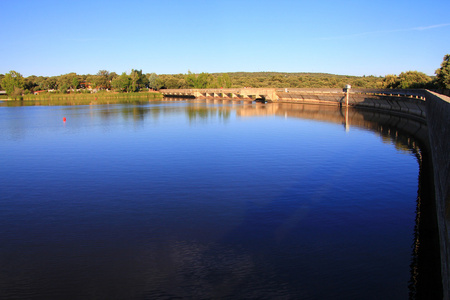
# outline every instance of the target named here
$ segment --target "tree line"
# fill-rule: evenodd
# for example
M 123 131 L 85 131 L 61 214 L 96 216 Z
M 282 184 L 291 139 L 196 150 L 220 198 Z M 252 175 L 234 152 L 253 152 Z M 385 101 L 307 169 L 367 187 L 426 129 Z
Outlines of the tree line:
M 189 71 L 185 74 L 168 74 L 144 73 L 140 70 L 134 69 L 128 74 L 124 72 L 120 75 L 106 70 L 100 70 L 94 75 L 81 75 L 73 73 L 50 77 L 36 76 L 23 77 L 19 72 L 14 71 L 4 74 L 0 74 L 0 90 L 5 90 L 9 96 L 13 96 L 44 91 L 60 93 L 89 93 L 103 90 L 119 92 L 136 92 L 152 90 L 169 89 L 202 88 L 241 88 L 245 87 L 262 88 L 341 88 L 347 84 L 351 85 L 356 88 L 386 88 L 403 89 L 416 88 L 439 89 L 450 89 L 450 55 L 446 54 L 439 69 L 435 72 L 436 76 L 431 77 L 422 72 L 414 71 L 403 72 L 399 75 L 373 76 L 350 76 L 321 73 L 292 73 L 270 72 L 242 72 L 220 73 L 203 73 L 195 74 Z
M 138 92 L 143 89 L 157 89 L 155 83 L 157 76 L 156 74 L 143 74 L 142 70 L 133 70 L 129 74 L 123 73 L 120 75 L 114 72 L 110 72 L 106 70 L 100 70 L 96 75 L 79 75 L 75 73 L 70 73 L 58 76 L 53 76 L 49 77 L 33 75 L 25 78 L 19 72 L 11 71 L 4 75 L 0 73 L 0 89 L 6 91 L 8 95 L 19 95 L 37 92 L 71 93 L 78 92 L 84 92 L 89 93 L 103 90 L 123 92 Z

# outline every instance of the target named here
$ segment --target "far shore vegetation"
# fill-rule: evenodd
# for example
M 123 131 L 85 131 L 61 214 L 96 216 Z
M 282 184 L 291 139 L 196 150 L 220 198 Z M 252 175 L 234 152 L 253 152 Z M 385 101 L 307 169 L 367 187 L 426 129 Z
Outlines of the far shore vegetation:
M 398 75 L 374 76 L 356 76 L 338 75 L 323 73 L 293 73 L 271 72 L 242 72 L 220 73 L 206 73 L 194 74 L 189 71 L 185 74 L 167 74 L 143 73 L 142 70 L 133 69 L 129 74 L 125 73 L 119 74 L 105 70 L 101 70 L 95 75 L 81 75 L 73 73 L 50 77 L 33 75 L 25 78 L 18 71 L 11 71 L 5 74 L 0 74 L 0 91 L 7 91 L 0 95 L 0 99 L 41 100 L 63 99 L 73 101 L 124 98 L 157 98 L 163 96 L 157 91 L 164 89 L 213 88 L 241 88 L 245 87 L 262 88 L 343 88 L 347 83 L 356 88 L 383 88 L 400 89 L 423 88 L 435 90 L 450 89 L 450 55 L 446 54 L 439 69 L 435 71 L 436 76 L 429 76 L 424 73 L 416 71 L 409 71 L 403 72 Z

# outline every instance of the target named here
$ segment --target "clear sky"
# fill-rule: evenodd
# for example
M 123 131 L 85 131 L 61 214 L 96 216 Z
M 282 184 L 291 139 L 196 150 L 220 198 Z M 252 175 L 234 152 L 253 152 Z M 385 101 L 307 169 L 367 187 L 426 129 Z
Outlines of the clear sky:
M 145 73 L 169 74 L 195 72 L 275 71 L 280 72 L 320 72 L 344 75 L 372 75 L 381 76 L 415 70 L 431 75 L 439 67 L 445 54 L 450 54 L 450 0 L 398 0 L 356 1 L 250 0 L 229 1 L 177 0 L 142 1 L 133 0 L 83 1 L 50 0 L 0 0 L 0 75 L 14 70 L 25 76 L 35 75 L 52 76 L 75 72 L 79 74 L 94 74 L 101 70 L 106 70 L 120 74 L 139 68 Z

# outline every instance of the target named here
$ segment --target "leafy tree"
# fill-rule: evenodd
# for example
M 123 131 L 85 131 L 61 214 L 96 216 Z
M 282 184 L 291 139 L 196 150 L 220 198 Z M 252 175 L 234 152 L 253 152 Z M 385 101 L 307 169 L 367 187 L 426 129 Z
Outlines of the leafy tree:
M 111 87 L 110 82 L 110 72 L 106 70 L 99 70 L 95 77 L 93 77 L 93 81 L 95 82 L 95 86 L 99 88 L 100 89 L 108 89 Z
M 405 72 L 402 72 L 399 76 L 399 88 L 403 89 L 412 88 L 423 88 L 427 86 L 427 84 L 431 82 L 431 78 L 427 75 L 421 72 L 415 71 L 409 71 Z
M 446 54 L 443 59 L 443 62 L 441 63 L 441 67 L 435 71 L 436 75 L 437 75 L 436 80 L 436 82 L 439 88 L 441 88 L 450 89 L 450 54 Z
M 396 88 L 398 84 L 397 80 L 397 76 L 395 75 L 389 74 L 385 76 L 383 83 L 384 87 L 389 88 Z
M 212 74 L 202 72 L 202 73 L 198 75 L 197 79 L 197 83 L 200 89 L 201 88 L 209 88 L 213 87 L 214 82 L 214 78 Z
M 387 75 L 384 80 L 384 86 L 388 88 L 397 88 L 401 89 L 416 88 L 425 88 L 431 85 L 432 80 L 429 76 L 424 73 L 416 71 L 408 71 L 406 72 L 402 72 L 399 76 L 391 75 Z
M 47 78 L 42 76 L 37 77 L 35 76 L 31 76 L 26 79 L 30 79 L 33 82 L 34 86 L 34 90 L 44 90 L 48 88 L 46 87 L 45 86 L 45 82 Z
M 44 89 L 53 90 L 57 88 L 57 78 L 55 77 L 50 77 L 45 80 L 43 85 Z
M 131 80 L 131 87 L 132 91 L 138 91 L 143 88 L 148 86 L 148 79 L 142 72 L 142 70 L 136 70 L 132 69 L 130 76 Z
M 174 77 L 170 77 L 165 83 L 166 88 L 171 89 L 176 89 L 180 88 L 178 79 Z
M 95 75 L 87 75 L 86 80 L 85 79 L 86 83 L 87 86 L 85 87 L 91 86 L 92 88 L 96 88 L 98 86 L 97 83 L 97 76 Z
M 362 79 L 355 80 L 353 84 L 354 88 L 355 87 L 365 88 L 366 86 L 366 82 L 361 78 Z
M 115 90 L 122 92 L 127 92 L 131 90 L 131 79 L 125 72 L 121 75 L 117 77 L 112 80 L 111 85 Z
M 222 75 L 217 77 L 217 82 L 219 87 L 224 88 L 229 88 L 233 85 L 232 84 L 231 80 L 228 74 L 224 74 Z
M 35 76 L 33 75 L 26 78 L 24 78 L 24 83 L 23 87 L 25 91 L 34 91 L 35 87 L 39 86 L 36 83 L 37 76 Z
M 155 73 L 150 73 L 152 74 L 148 74 L 148 84 L 149 88 L 153 89 L 154 90 L 158 90 L 162 87 L 162 83 L 161 81 Z
M 62 83 L 64 84 L 59 85 L 59 90 L 60 92 L 65 94 L 66 92 L 67 94 L 67 90 L 69 86 L 68 87 L 67 83 Z
M 8 73 L 6 73 L 2 80 L 2 87 L 4 88 L 8 95 L 17 96 L 21 95 L 23 91 L 24 85 L 24 80 L 23 76 L 19 73 L 15 71 L 12 70 Z
M 117 73 L 113 72 L 111 72 L 108 77 L 109 80 L 111 81 L 115 78 L 119 76 Z
M 71 85 L 72 89 L 76 90 L 77 89 L 79 85 L 79 81 L 77 77 L 73 77 L 72 80 L 72 81 Z
M 188 69 L 188 74 L 186 75 L 186 79 L 185 79 L 187 84 L 189 88 L 195 88 L 197 84 L 197 79 L 195 74 L 194 74 L 189 70 Z
M 57 78 L 57 82 L 58 88 L 60 91 L 65 93 L 67 90 L 67 89 L 71 87 L 71 88 L 76 89 L 79 83 L 78 81 L 78 77 L 76 73 L 72 72 L 67 74 L 61 75 L 58 77 Z M 74 86 L 75 82 L 77 84 Z
M 188 74 L 184 76 L 186 85 L 189 88 L 199 88 L 199 89 L 216 87 L 217 84 L 213 75 L 211 74 L 206 73 L 202 72 L 201 74 L 195 74 L 188 71 Z

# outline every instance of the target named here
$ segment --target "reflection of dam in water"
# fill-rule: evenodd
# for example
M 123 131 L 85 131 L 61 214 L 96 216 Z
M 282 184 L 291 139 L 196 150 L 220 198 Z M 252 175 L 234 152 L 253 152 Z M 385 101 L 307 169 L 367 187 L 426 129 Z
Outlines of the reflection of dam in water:
M 387 132 L 390 136 L 391 132 L 397 137 L 400 131 L 408 134 L 424 143 L 428 143 L 428 136 L 426 123 L 417 119 L 411 119 L 379 112 L 380 111 L 354 109 L 346 107 L 325 106 L 306 104 L 276 103 L 263 105 L 247 106 L 240 107 L 237 111 L 238 116 L 246 117 L 268 115 L 272 115 L 288 117 L 294 117 L 341 124 L 348 130 L 352 127 L 357 127 L 369 129 L 378 132 Z
M 242 101 L 238 102 L 229 100 L 195 100 L 189 102 L 189 109 L 194 116 L 207 118 L 210 113 L 219 113 L 224 116 L 229 116 L 231 111 L 236 110 L 237 117 L 268 116 L 274 116 L 300 118 L 332 123 L 342 124 L 346 130 L 356 127 L 370 130 L 398 138 L 407 134 L 409 141 L 413 144 L 419 142 L 424 145 L 428 145 L 428 135 L 426 122 L 424 120 L 407 118 L 378 111 L 357 109 L 352 108 L 322 105 L 289 103 L 274 103 L 258 104 Z M 219 104 L 219 106 L 205 106 L 205 104 Z M 168 97 L 169 101 L 175 101 Z

